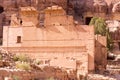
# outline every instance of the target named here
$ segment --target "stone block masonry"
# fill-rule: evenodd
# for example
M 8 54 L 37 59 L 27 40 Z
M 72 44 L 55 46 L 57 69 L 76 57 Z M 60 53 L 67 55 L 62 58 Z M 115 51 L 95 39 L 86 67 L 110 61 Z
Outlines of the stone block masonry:
M 67 80 L 72 79 L 76 80 L 76 76 L 74 74 L 70 74 L 68 75 L 65 71 L 63 72 L 55 71 L 57 72 L 51 72 L 45 71 L 45 70 L 41 72 L 42 71 L 23 71 L 15 69 L 14 70 L 12 69 L 7 69 L 4 68 L 0 69 L 0 80 L 17 80 L 15 79 L 20 80 L 44 80 L 49 79 L 53 78 L 51 79 L 63 80 Z M 74 76 L 72 78 L 68 76 Z

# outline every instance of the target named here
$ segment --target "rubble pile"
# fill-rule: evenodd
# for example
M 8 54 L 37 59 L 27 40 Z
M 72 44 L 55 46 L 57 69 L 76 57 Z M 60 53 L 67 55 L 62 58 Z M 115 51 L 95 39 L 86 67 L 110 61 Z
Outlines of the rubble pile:
M 107 75 L 115 78 L 118 80 L 120 79 L 120 61 L 112 60 L 113 61 L 108 61 L 108 63 L 106 67 L 106 71 L 107 70 L 109 74 Z
M 13 59 L 14 54 L 9 53 L 1 48 L 0 49 L 0 67 L 9 67 L 7 66 L 11 67 L 15 65 L 15 63 Z
M 88 80 L 116 80 L 118 79 L 108 77 L 106 76 L 101 75 L 97 74 L 89 74 L 88 76 Z
M 39 65 L 37 61 L 37 63 L 33 60 L 28 57 L 27 56 L 27 60 L 25 56 L 21 55 L 18 56 L 17 54 L 10 53 L 6 51 L 1 48 L 0 49 L 0 80 L 17 80 L 15 79 L 16 77 L 20 79 L 18 80 L 40 80 L 38 79 L 43 80 L 52 80 L 50 79 L 55 80 L 53 79 L 58 80 L 77 80 L 76 73 L 75 71 L 71 71 L 69 74 L 67 71 L 67 69 L 62 69 L 58 67 L 46 66 L 43 65 L 39 63 Z M 16 65 L 19 67 L 18 69 L 16 66 Z
M 106 70 L 103 70 L 101 74 L 99 71 L 99 74 L 88 74 L 88 78 L 87 76 L 88 80 L 120 80 L 120 61 L 118 60 L 108 60 L 106 68 Z

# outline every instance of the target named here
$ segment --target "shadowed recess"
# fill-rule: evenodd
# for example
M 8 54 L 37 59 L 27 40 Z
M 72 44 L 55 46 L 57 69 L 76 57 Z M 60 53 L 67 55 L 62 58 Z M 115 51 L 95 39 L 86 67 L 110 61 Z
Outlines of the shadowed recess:
M 0 7 L 0 12 L 1 14 L 4 10 L 4 9 L 1 5 Z

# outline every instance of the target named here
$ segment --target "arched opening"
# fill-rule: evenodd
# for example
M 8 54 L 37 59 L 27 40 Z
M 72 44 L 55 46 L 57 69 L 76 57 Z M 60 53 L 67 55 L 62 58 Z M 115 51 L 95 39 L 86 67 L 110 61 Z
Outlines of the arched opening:
M 0 13 L 4 12 L 4 9 L 1 5 L 0 8 Z

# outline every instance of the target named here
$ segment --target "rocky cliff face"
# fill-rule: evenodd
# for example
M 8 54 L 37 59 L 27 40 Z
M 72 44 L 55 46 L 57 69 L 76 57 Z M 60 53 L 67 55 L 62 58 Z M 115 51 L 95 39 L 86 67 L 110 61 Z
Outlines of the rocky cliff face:
M 75 18 L 77 16 L 78 19 L 82 19 L 84 15 L 85 12 L 91 12 L 95 13 L 93 12 L 100 13 L 98 12 L 102 13 L 101 12 L 107 13 L 111 13 L 112 9 L 114 4 L 120 1 L 120 0 L 0 0 L 0 5 L 3 6 L 5 11 L 5 15 L 7 16 L 7 20 L 9 20 L 11 14 L 18 12 L 20 6 L 33 6 L 40 11 L 44 10 L 46 7 L 54 5 L 58 5 L 61 6 L 66 10 L 67 14 L 74 15 Z
M 58 5 L 64 7 L 62 8 L 66 8 L 66 4 L 68 0 L 0 0 L 0 5 L 1 5 L 6 8 L 18 8 L 20 6 L 32 6 L 42 9 L 48 6 L 54 5 Z
M 65 10 L 67 7 L 67 0 L 38 0 L 36 3 L 34 2 L 35 3 L 31 5 L 35 6 L 38 10 L 42 10 L 49 6 L 56 5 L 62 6 Z

